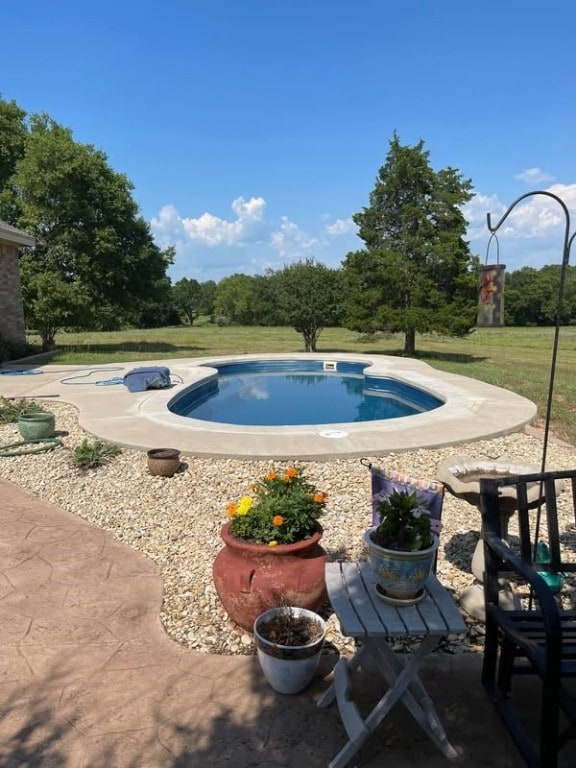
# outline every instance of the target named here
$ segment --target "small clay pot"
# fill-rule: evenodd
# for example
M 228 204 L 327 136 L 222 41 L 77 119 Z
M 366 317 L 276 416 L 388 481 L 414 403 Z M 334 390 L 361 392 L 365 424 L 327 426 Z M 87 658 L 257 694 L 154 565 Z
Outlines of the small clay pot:
M 147 464 L 149 473 L 156 476 L 171 477 L 176 473 L 180 466 L 180 451 L 169 448 L 150 449 L 147 453 Z

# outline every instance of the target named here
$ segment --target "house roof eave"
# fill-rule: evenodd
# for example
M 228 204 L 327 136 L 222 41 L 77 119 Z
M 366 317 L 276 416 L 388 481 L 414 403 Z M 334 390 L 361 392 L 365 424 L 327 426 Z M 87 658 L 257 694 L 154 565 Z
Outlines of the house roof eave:
M 36 238 L 19 229 L 10 225 L 3 221 L 0 221 L 0 242 L 24 246 L 33 247 L 36 243 Z

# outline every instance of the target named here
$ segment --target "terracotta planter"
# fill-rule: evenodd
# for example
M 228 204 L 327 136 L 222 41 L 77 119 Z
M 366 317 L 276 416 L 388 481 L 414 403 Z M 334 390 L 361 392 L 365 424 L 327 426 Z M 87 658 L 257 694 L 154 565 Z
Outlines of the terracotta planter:
M 254 622 L 259 615 L 270 608 L 286 605 L 304 608 L 315 611 L 320 608 L 326 597 L 324 570 L 328 557 L 325 551 L 318 543 L 322 535 L 322 528 L 318 526 L 317 531 L 310 539 L 292 544 L 271 547 L 264 545 L 247 543 L 230 535 L 227 523 L 221 528 L 221 536 L 225 545 L 214 560 L 213 575 L 216 591 L 229 617 L 247 631 L 252 632 Z
M 156 449 L 152 449 L 147 452 L 147 464 L 148 470 L 152 475 L 168 477 L 172 477 L 180 467 L 180 453 L 177 449 L 163 448 Z

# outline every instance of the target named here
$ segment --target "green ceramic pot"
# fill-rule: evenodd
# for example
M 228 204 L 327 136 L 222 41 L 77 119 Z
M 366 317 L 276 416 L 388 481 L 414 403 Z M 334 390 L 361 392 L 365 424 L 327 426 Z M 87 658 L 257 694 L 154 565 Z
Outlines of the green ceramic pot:
M 53 413 L 45 411 L 23 411 L 18 418 L 18 428 L 20 433 L 24 440 L 31 440 L 54 437 L 55 432 L 55 418 Z

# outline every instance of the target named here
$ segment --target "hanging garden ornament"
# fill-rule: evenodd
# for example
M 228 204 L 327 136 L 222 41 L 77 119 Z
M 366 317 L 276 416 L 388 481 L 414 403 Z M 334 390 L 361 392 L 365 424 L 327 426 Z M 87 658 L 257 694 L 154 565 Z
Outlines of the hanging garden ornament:
M 495 239 L 497 248 L 497 263 L 480 266 L 478 271 L 479 277 L 479 294 L 478 298 L 477 327 L 498 327 L 504 325 L 504 291 L 505 265 L 499 264 L 499 247 L 497 237 L 492 233 L 488 243 L 486 259 L 487 262 L 490 245 L 493 238 Z

